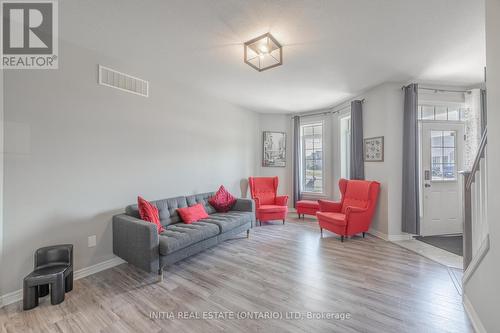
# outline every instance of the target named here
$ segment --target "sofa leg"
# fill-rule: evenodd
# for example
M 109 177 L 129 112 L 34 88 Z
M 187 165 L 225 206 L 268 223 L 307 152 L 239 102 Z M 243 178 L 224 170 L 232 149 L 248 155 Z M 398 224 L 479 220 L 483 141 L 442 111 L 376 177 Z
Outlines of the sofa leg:
M 163 282 L 163 267 L 160 267 L 158 271 L 159 278 L 159 282 Z
M 283 224 L 285 224 L 285 219 L 283 219 Z
M 363 232 L 362 235 L 363 238 L 365 238 L 365 232 Z
M 344 242 L 344 236 L 342 234 L 341 238 L 341 242 Z
M 260 220 L 259 221 L 259 226 L 262 226 L 262 224 Z
M 249 238 L 250 234 L 250 230 L 247 230 L 247 238 Z

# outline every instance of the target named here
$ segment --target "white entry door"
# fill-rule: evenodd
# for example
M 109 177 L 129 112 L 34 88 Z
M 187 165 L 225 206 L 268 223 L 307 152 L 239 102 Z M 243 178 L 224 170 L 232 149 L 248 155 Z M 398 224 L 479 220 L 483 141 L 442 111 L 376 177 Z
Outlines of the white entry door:
M 459 173 L 463 168 L 464 130 L 464 125 L 459 123 L 449 123 L 423 122 L 421 129 L 421 169 L 422 191 L 423 218 L 421 219 L 420 234 L 424 236 L 462 233 L 463 229 L 462 220 L 462 196 L 461 181 Z

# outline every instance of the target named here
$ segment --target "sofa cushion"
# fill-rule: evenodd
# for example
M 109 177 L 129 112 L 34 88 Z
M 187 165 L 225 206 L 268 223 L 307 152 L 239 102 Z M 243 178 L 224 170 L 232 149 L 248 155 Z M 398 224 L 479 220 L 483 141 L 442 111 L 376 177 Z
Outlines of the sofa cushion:
M 337 226 L 345 226 L 347 225 L 346 216 L 345 214 L 332 212 L 317 212 L 317 216 L 319 220 L 320 218 L 322 222 L 325 222 L 330 223 Z
M 161 255 L 167 255 L 174 252 L 209 238 L 216 236 L 221 232 L 218 226 L 212 223 L 208 223 L 201 221 L 197 222 L 192 224 L 187 224 L 179 223 L 167 226 L 164 232 L 159 235 L 159 251 Z
M 300 208 L 299 207 L 303 208 L 318 209 L 319 211 L 319 205 L 318 201 L 306 200 L 301 200 L 296 202 L 296 208 Z
M 287 206 L 268 205 L 261 205 L 261 206 L 257 208 L 258 213 L 259 212 L 266 213 L 274 213 L 283 212 L 287 211 Z
M 200 220 L 198 223 L 202 222 L 211 224 L 215 225 L 219 228 L 221 233 L 224 233 L 247 223 L 251 223 L 254 213 L 250 212 L 230 211 L 227 213 L 217 213 L 211 214 L 208 218 Z
M 221 185 L 215 195 L 208 200 L 209 204 L 214 207 L 217 212 L 227 212 L 233 207 L 236 202 L 236 198 L 232 195 L 225 189 L 223 185 Z
M 157 207 L 159 212 L 160 222 L 163 226 L 165 226 L 176 223 L 181 222 L 181 220 L 177 212 L 177 208 L 188 207 L 186 197 L 175 197 L 173 198 L 164 199 L 160 200 L 152 201 L 150 202 Z M 140 217 L 137 205 L 130 205 L 126 207 L 126 214 L 137 218 L 141 218 Z
M 184 223 L 189 224 L 193 223 L 200 220 L 208 217 L 209 216 L 205 210 L 203 204 L 200 203 L 189 207 L 179 208 L 177 211 L 181 218 Z
M 156 206 L 150 203 L 150 202 L 139 196 L 138 197 L 138 208 L 140 217 L 142 220 L 150 222 L 156 224 L 158 233 L 162 233 L 164 229 L 160 222 L 159 213 L 159 212 Z

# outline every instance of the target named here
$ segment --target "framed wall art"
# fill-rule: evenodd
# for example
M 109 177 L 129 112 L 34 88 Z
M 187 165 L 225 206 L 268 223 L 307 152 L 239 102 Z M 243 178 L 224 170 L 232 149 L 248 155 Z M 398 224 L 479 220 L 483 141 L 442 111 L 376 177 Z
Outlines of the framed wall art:
M 384 162 L 384 138 L 382 135 L 381 137 L 367 138 L 364 139 L 364 162 Z
M 262 167 L 286 167 L 286 133 L 282 132 L 263 131 L 263 154 Z

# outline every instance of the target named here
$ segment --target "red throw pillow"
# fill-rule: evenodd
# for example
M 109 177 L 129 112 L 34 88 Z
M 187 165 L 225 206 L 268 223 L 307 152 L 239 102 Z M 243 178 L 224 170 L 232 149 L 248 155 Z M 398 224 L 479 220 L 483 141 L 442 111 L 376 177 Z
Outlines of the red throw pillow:
M 233 196 L 221 185 L 219 189 L 213 197 L 212 197 L 208 200 L 209 204 L 213 206 L 217 212 L 227 212 L 232 208 L 236 201 L 236 198 Z
M 147 221 L 156 224 L 157 226 L 158 233 L 160 233 L 164 231 L 164 229 L 160 222 L 159 213 L 157 207 L 152 204 L 146 200 L 139 196 L 138 197 L 138 206 L 140 218 L 145 221 Z
M 201 203 L 188 207 L 182 208 L 178 208 L 177 211 L 184 223 L 189 224 L 190 224 L 204 218 L 205 218 L 209 217 L 204 207 Z

